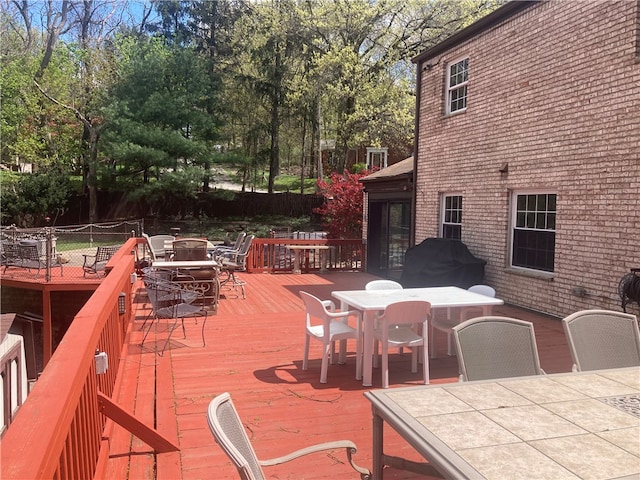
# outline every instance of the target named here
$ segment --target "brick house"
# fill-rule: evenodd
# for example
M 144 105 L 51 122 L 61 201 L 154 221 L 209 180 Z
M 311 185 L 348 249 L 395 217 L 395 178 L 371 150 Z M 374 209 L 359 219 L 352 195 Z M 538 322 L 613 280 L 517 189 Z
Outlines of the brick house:
M 416 57 L 417 87 L 414 243 L 430 237 L 459 237 L 475 256 L 487 260 L 485 279 L 506 302 L 558 316 L 588 308 L 621 309 L 617 287 L 622 276 L 640 265 L 640 2 L 631 0 L 613 1 L 513 1 Z

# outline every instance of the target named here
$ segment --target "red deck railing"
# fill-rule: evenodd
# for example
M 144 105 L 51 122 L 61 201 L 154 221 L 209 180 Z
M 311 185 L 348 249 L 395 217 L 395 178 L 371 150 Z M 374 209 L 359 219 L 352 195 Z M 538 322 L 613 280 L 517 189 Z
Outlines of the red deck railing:
M 323 253 L 311 250 L 304 252 L 302 271 L 318 271 L 325 268 L 329 271 L 359 271 L 364 269 L 365 250 L 361 239 L 293 239 L 271 238 L 255 238 L 252 244 L 247 261 L 247 272 L 252 273 L 268 272 L 270 273 L 281 272 L 293 271 L 294 254 L 287 247 L 292 245 L 329 246 L 329 250 Z
M 110 272 L 76 316 L 24 404 L 18 412 L 2 440 L 1 451 L 1 479 L 92 479 L 108 459 L 108 446 L 102 435 L 107 421 L 100 408 L 99 393 L 111 397 L 115 387 L 125 335 L 131 316 L 132 274 L 135 270 L 132 251 L 136 249 L 137 239 L 130 239 L 109 262 Z M 94 357 L 97 351 L 107 353 L 108 368 L 105 374 L 97 375 Z M 119 313 L 118 302 L 120 292 L 125 292 L 126 306 L 124 315 Z
M 0 463 L 0 478 L 5 479 L 89 479 L 102 477 L 109 453 L 109 433 L 114 423 L 107 418 L 126 423 L 129 417 L 109 399 L 117 389 L 118 373 L 125 336 L 131 316 L 132 275 L 135 271 L 136 246 L 145 240 L 132 238 L 112 258 L 107 267 L 109 273 L 74 319 L 31 392 L 2 439 Z M 287 245 L 329 245 L 322 256 L 311 249 L 304 254 L 302 271 L 327 270 L 359 270 L 363 268 L 364 248 L 361 240 L 331 240 L 255 239 L 247 263 L 247 272 L 268 272 L 289 271 L 293 269 L 293 256 Z M 173 451 L 176 447 L 144 426 L 131 422 L 137 433 L 146 434 L 157 451 Z M 108 368 L 105 374 L 96 374 L 95 352 L 107 352 Z M 124 314 L 119 314 L 118 301 L 121 292 L 125 292 L 126 310 Z

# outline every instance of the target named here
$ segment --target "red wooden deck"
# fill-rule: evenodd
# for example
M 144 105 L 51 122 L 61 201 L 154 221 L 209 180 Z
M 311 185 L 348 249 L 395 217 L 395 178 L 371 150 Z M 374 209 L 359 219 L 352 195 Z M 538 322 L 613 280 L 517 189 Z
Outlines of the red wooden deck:
M 113 400 L 180 446 L 180 452 L 155 454 L 151 448 L 116 425 L 111 435 L 111 449 L 107 478 L 132 479 L 237 479 L 238 475 L 212 437 L 206 421 L 206 411 L 209 401 L 220 392 L 230 392 L 260 458 L 271 458 L 311 444 L 338 439 L 350 439 L 358 445 L 356 463 L 371 468 L 371 410 L 363 395 L 368 389 L 355 379 L 355 356 L 351 344 L 346 365 L 330 365 L 327 384 L 320 384 L 320 344 L 312 341 L 309 371 L 301 371 L 304 330 L 303 306 L 297 292 L 304 289 L 322 298 L 330 298 L 331 291 L 362 288 L 373 276 L 362 273 L 332 273 L 324 275 L 306 274 L 245 274 L 247 298 L 243 299 L 231 290 L 223 290 L 218 313 L 210 316 L 206 325 L 206 347 L 202 347 L 199 327 L 191 318 L 187 320 L 187 339 L 177 329 L 163 358 L 153 352 L 154 343 L 148 339 L 144 349 L 140 347 L 140 327 L 148 312 L 143 286 L 134 300 L 137 311 L 130 333 L 126 359 L 123 363 L 120 395 Z M 559 320 L 509 306 L 494 308 L 494 313 L 534 321 L 542 367 L 548 373 L 570 371 L 571 359 Z M 329 455 L 317 454 L 280 466 L 264 468 L 269 479 L 327 479 L 358 478 L 346 463 L 342 450 Z M 438 338 L 440 355 L 430 363 L 431 383 L 457 382 L 457 363 L 455 357 L 446 357 L 446 337 L 441 333 Z M 410 374 L 410 355 L 393 355 L 390 368 L 391 388 L 420 383 L 420 373 Z M 387 428 L 385 432 L 385 452 L 415 460 L 421 460 L 405 442 Z M 416 475 L 388 468 L 385 479 L 414 479 Z M 160 346 L 165 338 L 164 323 L 154 334 Z M 380 374 L 374 370 L 374 389 L 380 386 Z

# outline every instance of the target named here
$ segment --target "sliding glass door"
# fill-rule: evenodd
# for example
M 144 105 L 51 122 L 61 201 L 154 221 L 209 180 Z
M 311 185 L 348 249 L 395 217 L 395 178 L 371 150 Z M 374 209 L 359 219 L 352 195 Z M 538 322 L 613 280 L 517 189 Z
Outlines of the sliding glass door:
M 411 205 L 409 199 L 400 199 L 398 200 L 371 200 L 369 204 L 368 227 L 368 266 L 367 270 L 371 273 L 386 278 L 399 278 L 404 265 L 404 255 L 410 244 L 411 226 Z

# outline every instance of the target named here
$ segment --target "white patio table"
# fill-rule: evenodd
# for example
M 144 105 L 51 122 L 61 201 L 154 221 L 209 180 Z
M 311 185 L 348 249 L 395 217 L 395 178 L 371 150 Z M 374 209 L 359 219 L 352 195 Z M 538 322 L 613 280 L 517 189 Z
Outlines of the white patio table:
M 332 296 L 341 302 L 341 310 L 353 308 L 363 311 L 363 334 L 364 338 L 362 372 L 356 371 L 356 379 L 362 378 L 364 386 L 372 386 L 373 327 L 376 313 L 384 310 L 386 306 L 394 302 L 412 300 L 424 300 L 430 302 L 432 309 L 475 306 L 483 308 L 483 315 L 489 315 L 493 306 L 500 305 L 504 303 L 501 299 L 486 296 L 457 287 L 443 287 L 411 288 L 396 290 L 373 290 L 333 291 Z
M 172 269 L 186 268 L 184 269 L 193 268 L 214 268 L 219 266 L 218 262 L 214 260 L 196 260 L 194 261 L 154 261 L 152 264 L 152 268 L 162 268 Z
M 372 403 L 373 421 L 373 479 L 381 479 L 384 464 L 417 472 L 428 473 L 434 468 L 446 478 L 459 479 L 559 480 L 564 479 L 640 479 L 640 367 L 545 375 L 368 391 L 364 395 Z M 383 421 L 400 434 L 429 464 L 412 462 L 383 454 Z

